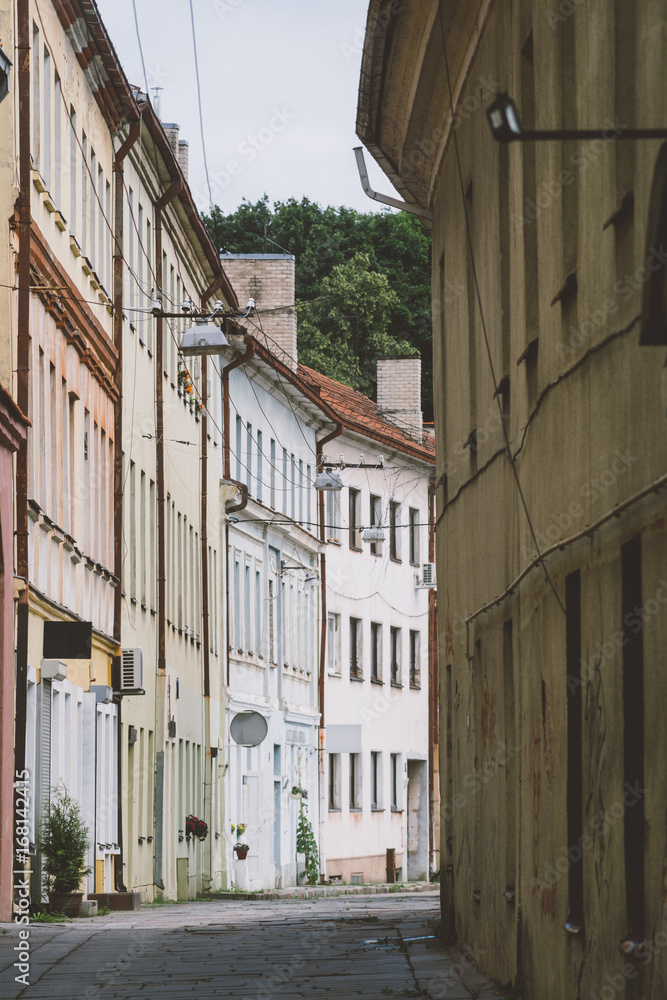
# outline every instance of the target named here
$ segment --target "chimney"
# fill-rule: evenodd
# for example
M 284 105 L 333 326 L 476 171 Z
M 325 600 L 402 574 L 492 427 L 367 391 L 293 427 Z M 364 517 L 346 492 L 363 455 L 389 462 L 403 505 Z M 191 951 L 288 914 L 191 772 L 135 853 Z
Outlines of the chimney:
M 170 145 L 175 158 L 178 160 L 179 135 L 180 127 L 177 123 L 164 123 L 163 121 L 162 126 Z
M 412 437 L 421 442 L 423 431 L 423 420 L 421 408 L 421 358 L 417 356 L 381 358 L 377 359 L 377 404 L 380 415 L 403 430 Z
M 178 145 L 178 161 L 186 181 L 188 181 L 189 167 L 189 143 L 185 140 L 179 140 Z
M 263 335 L 255 326 L 248 324 L 250 333 L 280 360 L 294 371 L 297 367 L 297 323 L 295 307 L 295 256 L 285 254 L 257 254 L 253 255 L 220 253 L 221 263 L 237 295 L 242 310 L 249 298 L 254 298 L 257 311 L 261 312 L 261 324 L 256 318 L 253 322 L 263 329 Z

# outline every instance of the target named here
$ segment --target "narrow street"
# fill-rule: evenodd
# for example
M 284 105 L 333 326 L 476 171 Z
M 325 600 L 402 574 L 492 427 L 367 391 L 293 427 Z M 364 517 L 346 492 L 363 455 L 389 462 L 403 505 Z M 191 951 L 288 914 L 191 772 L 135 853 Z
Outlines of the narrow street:
M 498 994 L 459 956 L 450 956 L 433 936 L 438 920 L 438 891 L 415 894 L 402 893 L 307 900 L 217 901 L 144 907 L 140 912 L 121 913 L 63 924 L 31 924 L 29 986 L 15 983 L 15 951 L 19 928 L 4 924 L 0 933 L 0 995 L 6 1000 L 56 1000 L 60 998 L 165 1000 L 194 997 L 198 1000 L 267 1000 L 271 998 L 332 997 L 402 998 L 415 997 L 492 1000 Z

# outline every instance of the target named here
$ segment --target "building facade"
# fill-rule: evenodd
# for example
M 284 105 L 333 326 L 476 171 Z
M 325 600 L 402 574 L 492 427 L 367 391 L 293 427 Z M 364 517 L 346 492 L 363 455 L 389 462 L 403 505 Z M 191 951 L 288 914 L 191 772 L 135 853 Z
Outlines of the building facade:
M 665 153 L 654 140 L 615 141 L 624 128 L 664 125 L 665 10 L 661 4 L 562 4 L 555 9 L 536 2 L 401 5 L 375 0 L 370 4 L 359 96 L 357 133 L 407 200 L 432 216 L 440 652 L 443 927 L 488 975 L 538 997 L 662 997 L 665 992 L 663 872 L 666 854 L 664 692 L 659 650 L 664 644 L 664 425 L 665 407 L 662 218 Z M 514 97 L 525 129 L 598 128 L 607 132 L 594 141 L 495 143 L 485 111 L 498 91 Z

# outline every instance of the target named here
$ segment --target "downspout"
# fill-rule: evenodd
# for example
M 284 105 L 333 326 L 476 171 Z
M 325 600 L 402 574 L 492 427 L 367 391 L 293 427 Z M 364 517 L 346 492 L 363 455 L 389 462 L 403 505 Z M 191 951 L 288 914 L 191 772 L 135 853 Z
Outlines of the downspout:
M 429 730 L 429 850 L 431 865 L 435 870 L 435 853 L 436 849 L 435 830 L 435 771 L 436 749 L 438 744 L 437 723 L 437 707 L 439 695 L 439 683 L 437 648 L 437 597 L 435 589 L 431 588 L 428 592 L 428 692 Z M 429 535 L 428 554 L 429 562 L 435 562 L 435 478 L 433 475 L 429 481 L 428 500 L 428 525 Z
M 371 188 L 365 163 L 363 147 L 354 147 L 354 151 L 361 183 L 364 192 L 369 198 L 382 204 L 390 206 L 425 219 L 432 222 L 433 218 L 433 213 L 429 209 L 425 209 L 416 203 L 412 204 L 392 197 L 380 194 Z
M 326 863 L 323 850 L 324 836 L 324 817 L 326 808 L 325 737 L 325 678 L 327 629 L 326 570 L 326 556 L 323 548 L 320 558 L 321 624 L 320 657 L 318 680 L 318 704 L 320 716 L 318 735 L 318 788 L 319 810 L 319 828 L 318 847 L 321 867 Z M 323 447 L 343 433 L 343 426 L 339 421 L 331 433 L 316 442 L 316 473 L 322 469 Z M 326 542 L 325 521 L 325 508 L 324 491 L 320 490 L 318 494 L 319 536 L 322 543 Z
M 164 772 L 166 669 L 166 604 L 165 509 L 164 453 L 164 409 L 163 386 L 164 379 L 163 318 L 158 315 L 156 323 L 155 365 L 156 417 L 157 536 L 158 623 L 155 742 L 156 750 L 155 773 L 155 800 L 154 883 L 160 890 L 165 888 L 162 876 L 162 857 L 164 818 Z M 183 190 L 183 179 L 180 175 L 155 204 L 155 257 L 156 295 L 161 298 L 163 285 L 162 262 L 162 212 Z
M 204 772 L 204 816 L 208 823 L 211 834 L 205 845 L 205 865 L 208 869 L 209 890 L 213 881 L 213 850 L 212 845 L 214 829 L 212 811 L 212 771 L 214 759 L 211 754 L 210 680 L 209 589 L 208 540 L 207 522 L 208 514 L 208 454 L 207 443 L 208 427 L 207 408 L 208 392 L 207 369 L 207 355 L 202 356 L 202 386 L 201 399 L 203 405 L 201 423 L 201 486 L 200 509 L 200 531 L 202 582 L 202 631 L 205 759 L 207 765 Z M 219 274 L 211 285 L 202 295 L 201 304 L 203 311 L 209 298 L 222 285 L 222 274 Z
M 114 302 L 114 342 L 117 352 L 117 361 L 113 380 L 117 390 L 114 417 L 114 574 L 116 581 L 114 600 L 113 638 L 121 647 L 122 594 L 122 531 L 123 497 L 122 439 L 123 427 L 123 272 L 124 208 L 124 159 L 140 135 L 141 121 L 130 122 L 128 136 L 117 151 L 113 166 L 115 185 L 113 290 Z M 123 879 L 124 855 L 123 826 L 123 759 L 122 722 L 122 696 L 114 699 L 117 706 L 117 779 L 118 783 L 117 798 L 119 853 L 114 856 L 114 887 L 116 892 L 127 891 Z
M 251 360 L 256 352 L 253 344 L 249 344 L 245 352 L 223 368 L 222 375 L 223 407 L 223 472 L 225 481 L 231 482 L 230 441 L 230 408 L 229 375 L 232 370 Z M 225 519 L 225 551 L 223 555 L 225 563 L 226 594 L 225 599 L 226 635 L 226 686 L 230 686 L 231 662 L 229 645 L 230 625 L 230 605 L 229 586 L 230 582 L 229 563 L 229 521 Z M 248 501 L 248 492 L 247 487 L 240 483 L 236 483 L 242 494 L 241 504 L 225 508 L 227 513 L 232 513 L 238 510 L 244 509 Z
M 17 10 L 19 133 L 19 244 L 18 301 L 17 376 L 17 404 L 24 414 L 29 415 L 30 354 L 30 268 L 31 246 L 31 167 L 30 144 L 31 114 L 30 89 L 30 21 L 29 0 L 17 0 Z M 15 711 L 15 773 L 21 773 L 25 768 L 26 750 L 29 596 L 28 524 L 27 511 L 28 455 L 30 435 L 27 434 L 18 448 L 16 474 L 17 574 L 27 582 L 19 597 L 17 609 L 16 698 Z M 20 823 L 14 822 L 14 848 L 16 857 L 19 847 L 17 840 Z

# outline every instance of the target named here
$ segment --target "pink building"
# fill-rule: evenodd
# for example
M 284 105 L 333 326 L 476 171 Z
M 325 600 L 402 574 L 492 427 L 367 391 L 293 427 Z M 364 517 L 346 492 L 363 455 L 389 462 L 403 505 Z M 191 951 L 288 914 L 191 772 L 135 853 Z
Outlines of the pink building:
M 12 819 L 13 815 L 12 796 L 14 757 L 13 723 L 14 715 L 13 683 L 14 633 L 14 493 L 13 456 L 25 440 L 29 423 L 5 389 L 0 384 L 0 921 L 10 921 L 12 909 L 12 858 L 13 842 Z

